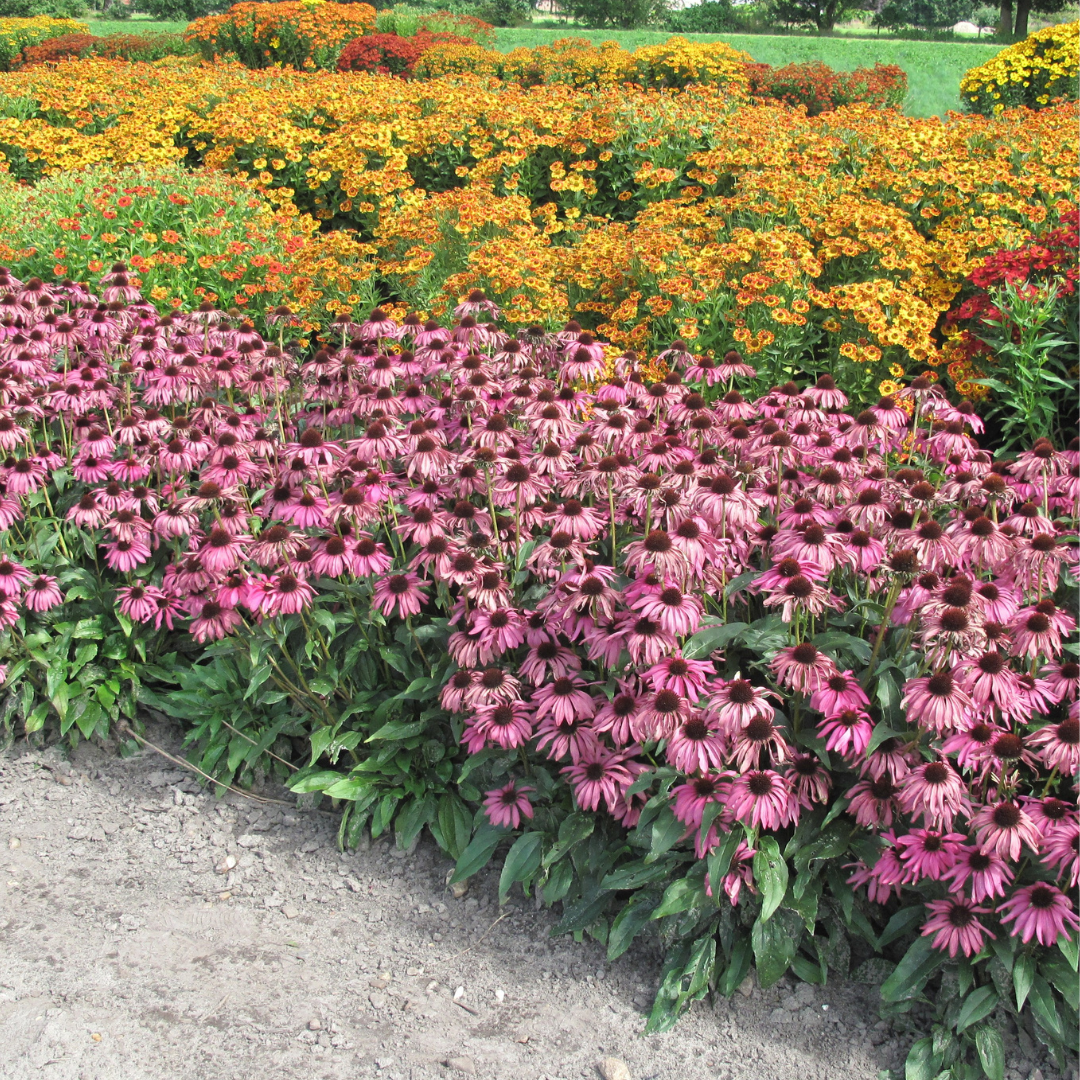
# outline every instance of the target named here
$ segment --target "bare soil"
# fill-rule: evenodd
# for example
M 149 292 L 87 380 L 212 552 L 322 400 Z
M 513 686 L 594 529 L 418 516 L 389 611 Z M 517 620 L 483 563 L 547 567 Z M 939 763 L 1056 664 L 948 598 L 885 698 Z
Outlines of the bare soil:
M 815 987 L 786 981 L 764 992 L 749 980 L 731 1000 L 700 1001 L 670 1034 L 641 1035 L 660 965 L 656 944 L 646 942 L 612 965 L 596 943 L 549 938 L 554 917 L 519 892 L 500 910 L 494 875 L 479 875 L 460 899 L 445 885 L 451 863 L 427 841 L 407 855 L 384 839 L 345 856 L 335 848 L 336 818 L 328 813 L 205 794 L 194 780 L 151 751 L 125 760 L 83 743 L 75 753 L 17 747 L 0 759 L 0 1074 L 7 1080 L 337 1079 L 425 1080 L 469 1075 L 494 1080 L 595 1080 L 602 1058 L 620 1058 L 634 1080 L 878 1080 L 882 1070 L 900 1067 L 909 1039 L 877 1019 L 875 987 L 852 983 Z M 1009 1075 L 1027 1080 L 1032 1065 L 1014 1043 Z M 177 751 L 177 733 L 159 726 L 151 738 Z

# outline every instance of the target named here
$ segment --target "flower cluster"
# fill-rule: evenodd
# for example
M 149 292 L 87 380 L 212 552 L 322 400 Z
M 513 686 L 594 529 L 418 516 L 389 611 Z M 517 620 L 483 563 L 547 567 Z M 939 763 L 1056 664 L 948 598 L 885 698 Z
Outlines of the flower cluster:
M 476 44 L 469 39 L 446 33 L 433 33 L 422 30 L 409 37 L 404 37 L 391 33 L 377 33 L 354 39 L 342 51 L 337 63 L 337 70 L 343 72 L 355 71 L 400 76 L 411 75 L 416 64 L 426 51 L 437 45 L 469 46 Z
M 961 93 L 971 111 L 996 116 L 1007 108 L 1021 106 L 1033 109 L 1045 108 L 1058 98 L 1077 101 L 1080 66 L 1080 21 L 1046 27 L 1031 34 L 1025 39 L 1003 50 L 987 62 L 967 72 L 961 82 Z
M 632 351 L 618 351 L 572 323 L 554 335 L 534 326 L 512 336 L 498 328 L 499 307 L 477 289 L 461 300 L 451 325 L 375 310 L 359 320 L 342 314 L 331 338 L 302 361 L 210 304 L 162 317 L 143 300 L 128 267 L 117 263 L 101 278 L 100 293 L 0 275 L 3 526 L 34 536 L 46 511 L 70 551 L 88 545 L 117 586 L 118 612 L 137 625 L 186 629 L 200 645 L 247 633 L 253 624 L 314 615 L 321 599 L 364 597 L 370 611 L 411 633 L 437 609 L 450 620 L 447 650 L 455 669 L 439 695 L 469 755 L 525 749 L 556 767 L 579 807 L 634 828 L 646 803 L 639 777 L 666 770 L 671 814 L 703 861 L 734 833 L 746 837 L 721 884 L 733 905 L 753 882 L 748 861 L 763 838 L 830 804 L 874 841 L 849 878 L 878 904 L 906 890 L 937 889 L 924 930 L 939 950 L 972 956 L 997 934 L 1048 944 L 1075 933 L 1078 819 L 1071 785 L 1080 765 L 1080 668 L 1075 661 L 1076 619 L 1055 599 L 1075 568 L 1074 530 L 1080 506 L 1080 443 L 1061 451 L 1044 439 L 1011 461 L 993 460 L 971 437 L 981 426 L 969 405 L 952 406 L 926 377 L 852 415 L 845 392 L 827 375 L 803 387 L 791 381 L 753 400 L 740 393 L 756 372 L 735 350 L 714 363 L 676 340 L 656 358 L 656 380 Z M 65 598 L 28 543 L 0 559 L 0 624 L 11 629 L 44 618 Z M 534 812 L 530 788 L 511 779 L 485 800 L 492 823 L 514 827 Z
M 206 58 L 235 57 L 248 67 L 260 68 L 282 63 L 300 69 L 333 69 L 342 48 L 346 43 L 373 30 L 376 18 L 375 8 L 365 3 L 338 3 L 321 0 L 288 0 L 284 2 L 244 2 L 233 5 L 226 13 L 195 19 L 184 35 Z
M 37 16 L 30 18 L 0 18 L 0 71 L 10 71 L 17 63 L 24 49 L 35 46 L 49 39 L 75 34 L 89 35 L 89 29 L 86 24 L 73 19 Z
M 117 60 L 154 61 L 169 56 L 184 55 L 192 50 L 181 35 L 164 33 L 143 35 L 117 34 L 100 37 L 84 33 L 74 33 L 48 39 L 40 44 L 25 46 L 16 67 L 22 68 L 91 56 Z
M 903 102 L 907 89 L 907 76 L 897 65 L 876 64 L 872 69 L 860 68 L 850 72 L 836 72 L 819 61 L 775 68 L 767 64 L 751 64 L 747 66 L 750 94 L 758 98 L 779 100 L 792 105 L 803 105 L 811 116 L 852 104 L 863 102 L 883 108 L 898 108 Z

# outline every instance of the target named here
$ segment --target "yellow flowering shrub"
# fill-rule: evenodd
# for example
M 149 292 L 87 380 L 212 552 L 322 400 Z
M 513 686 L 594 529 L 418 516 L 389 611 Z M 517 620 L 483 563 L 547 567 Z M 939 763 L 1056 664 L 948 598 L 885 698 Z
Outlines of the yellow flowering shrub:
M 645 86 L 684 87 L 691 83 L 745 87 L 748 83 L 744 65 L 753 61 L 749 55 L 721 42 L 691 42 L 682 36 L 675 36 L 662 44 L 640 47 L 633 52 L 632 57 L 639 74 L 639 81 Z
M 197 19 L 189 26 L 185 36 L 208 59 L 233 56 L 250 68 L 263 68 L 279 64 L 304 69 L 334 69 L 339 53 L 349 41 L 373 32 L 376 21 L 376 9 L 367 3 L 335 3 L 328 0 L 288 0 L 284 2 L 244 2 L 236 4 L 222 14 Z
M 631 55 L 614 41 L 603 42 L 599 47 L 582 38 L 561 38 L 549 44 L 530 49 L 516 49 L 506 56 L 504 66 L 504 77 L 528 85 L 553 84 L 558 83 L 577 87 L 592 86 L 616 86 L 632 81 L 636 71 Z
M 987 62 L 967 72 L 961 81 L 961 93 L 969 109 L 984 115 L 997 115 L 1007 108 L 1022 106 L 1034 109 L 1046 108 L 1058 97 L 1077 101 L 1080 69 L 1080 22 L 1074 22 L 1048 27 L 1003 50 Z
M 46 40 L 70 34 L 89 34 L 89 27 L 84 23 L 73 19 L 36 16 L 31 18 L 8 18 L 0 19 L 0 71 L 9 72 L 25 47 L 39 44 Z

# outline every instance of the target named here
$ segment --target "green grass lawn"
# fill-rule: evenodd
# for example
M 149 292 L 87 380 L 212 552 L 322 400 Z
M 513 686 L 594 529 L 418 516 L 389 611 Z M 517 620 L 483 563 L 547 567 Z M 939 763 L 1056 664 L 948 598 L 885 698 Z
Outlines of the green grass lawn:
M 1000 45 L 957 42 L 920 42 L 887 38 L 876 39 L 777 35 L 687 35 L 705 41 L 722 40 L 748 53 L 754 60 L 780 66 L 790 63 L 820 60 L 836 70 L 850 70 L 877 62 L 898 64 L 907 73 L 909 89 L 904 111 L 911 116 L 944 115 L 947 110 L 960 110 L 959 83 L 965 71 L 986 61 L 1001 49 Z M 671 34 L 664 31 L 593 31 L 574 28 L 556 30 L 522 29 L 497 29 L 497 48 L 504 53 L 518 47 L 531 47 L 569 36 L 584 36 L 596 43 L 614 39 L 628 50 L 665 41 Z
M 188 21 L 158 21 L 136 16 L 122 20 L 109 20 L 86 18 L 80 20 L 89 26 L 91 35 L 106 36 L 113 34 L 181 33 L 188 27 Z

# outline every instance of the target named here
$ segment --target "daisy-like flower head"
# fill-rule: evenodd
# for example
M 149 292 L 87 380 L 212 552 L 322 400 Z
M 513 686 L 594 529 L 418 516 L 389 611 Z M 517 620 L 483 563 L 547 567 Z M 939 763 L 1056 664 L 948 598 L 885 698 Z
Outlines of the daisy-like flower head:
M 834 662 L 809 642 L 781 649 L 768 667 L 775 673 L 780 686 L 809 696 L 824 686 L 829 678 L 838 673 Z
M 487 791 L 484 800 L 485 811 L 490 822 L 496 826 L 513 829 L 519 828 L 522 818 L 532 819 L 534 815 L 531 801 L 527 796 L 536 789 L 526 785 L 518 786 L 517 781 L 511 781 L 502 787 Z
M 933 935 L 933 947 L 941 951 L 946 951 L 954 958 L 959 950 L 968 957 L 980 952 L 987 938 L 994 939 L 994 935 L 978 920 L 977 916 L 991 914 L 989 909 L 976 906 L 975 902 L 960 896 L 954 896 L 941 900 L 929 901 L 925 904 L 932 916 L 924 923 L 921 933 L 925 936 Z
M 1016 889 L 1008 900 L 999 905 L 998 911 L 1002 924 L 1012 924 L 1012 933 L 1026 943 L 1035 937 L 1043 946 L 1053 945 L 1062 934 L 1070 941 L 1080 925 L 1071 900 L 1055 886 L 1045 883 L 1037 883 Z

